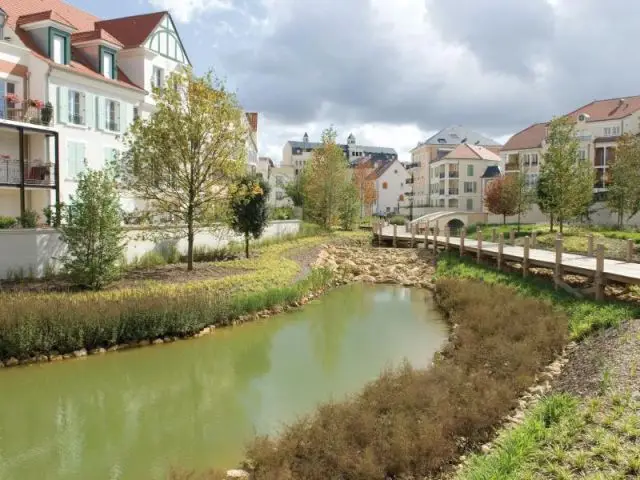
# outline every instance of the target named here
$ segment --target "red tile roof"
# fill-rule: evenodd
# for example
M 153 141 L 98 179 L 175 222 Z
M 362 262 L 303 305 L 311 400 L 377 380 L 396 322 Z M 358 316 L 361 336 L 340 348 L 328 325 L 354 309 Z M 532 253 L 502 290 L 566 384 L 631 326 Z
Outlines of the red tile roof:
M 75 26 L 70 23 L 62 16 L 56 12 L 51 10 L 47 11 L 39 12 L 31 14 L 25 15 L 20 16 L 16 21 L 16 26 L 21 26 L 33 23 L 40 21 L 49 20 L 65 25 L 75 30 Z
M 500 157 L 483 146 L 475 145 L 470 145 L 465 143 L 459 145 L 440 160 L 449 159 L 459 159 L 482 160 L 500 161 Z
M 576 119 L 581 114 L 585 114 L 589 115 L 588 122 L 622 119 L 632 114 L 640 109 L 640 96 L 634 96 L 630 97 L 624 97 L 602 100 L 596 100 L 568 114 Z
M 104 29 L 120 40 L 126 48 L 138 47 L 143 44 L 148 37 L 155 29 L 167 12 L 161 11 L 147 14 L 100 21 L 96 22 L 95 27 Z
M 72 60 L 68 66 L 55 64 L 47 58 L 46 54 L 39 49 L 31 39 L 29 34 L 20 28 L 20 25 L 40 20 L 50 19 L 62 23 L 78 30 L 81 34 L 76 34 L 75 39 L 100 38 L 125 47 L 136 47 L 143 43 L 167 12 L 161 12 L 109 20 L 103 20 L 91 14 L 81 10 L 60 0 L 0 0 L 0 7 L 8 14 L 8 26 L 14 30 L 27 47 L 31 49 L 35 55 L 57 68 L 64 69 L 129 88 L 133 88 L 143 91 L 141 87 L 135 85 L 119 68 L 118 73 L 118 80 L 107 79 L 93 68 L 78 49 L 72 47 Z
M 73 43 L 79 43 L 94 40 L 103 40 L 122 48 L 124 46 L 119 40 L 109 33 L 102 29 L 97 29 L 92 31 L 78 32 L 72 34 L 71 38 Z
M 545 137 L 547 124 L 545 123 L 536 123 L 513 135 L 501 149 L 503 151 L 518 150 L 534 148 L 540 148 Z

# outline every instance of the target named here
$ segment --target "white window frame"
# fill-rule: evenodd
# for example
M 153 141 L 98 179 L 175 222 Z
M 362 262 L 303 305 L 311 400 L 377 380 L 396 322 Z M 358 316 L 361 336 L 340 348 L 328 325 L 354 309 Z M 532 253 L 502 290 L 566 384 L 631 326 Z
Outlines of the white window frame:
M 60 35 L 54 33 L 52 37 L 52 59 L 55 63 L 60 64 L 65 64 L 65 57 L 66 39 L 64 36 Z M 59 50 L 57 50 L 57 46 L 60 46 Z
M 160 67 L 154 65 L 152 68 L 152 78 L 151 82 L 153 87 L 161 89 L 165 87 L 165 78 L 164 69 Z
M 113 53 L 106 51 L 102 51 L 102 69 L 104 77 L 109 79 L 113 79 L 113 76 L 115 60 Z M 107 61 L 108 58 L 108 63 Z
M 86 94 L 77 90 L 68 89 L 68 123 L 72 125 L 86 125 L 87 121 L 86 116 Z M 76 110 L 76 94 L 78 99 L 77 106 L 77 113 Z M 76 123 L 76 116 L 78 120 Z
M 122 107 L 120 102 L 116 100 L 105 98 L 105 117 L 104 119 L 105 123 L 104 127 L 106 131 L 114 133 L 120 133 L 120 110 Z M 114 121 L 111 120 L 111 105 L 114 105 L 113 111 L 113 115 Z
M 87 158 L 87 143 L 84 141 L 73 139 L 69 139 L 66 143 L 66 153 L 67 175 L 67 180 L 77 181 L 78 174 L 82 173 L 86 170 L 87 166 L 85 163 Z M 75 164 L 72 166 L 70 163 L 70 150 L 71 152 L 70 144 L 79 145 L 84 145 L 84 157 L 81 161 L 81 165 Z M 78 159 L 73 159 L 75 163 Z

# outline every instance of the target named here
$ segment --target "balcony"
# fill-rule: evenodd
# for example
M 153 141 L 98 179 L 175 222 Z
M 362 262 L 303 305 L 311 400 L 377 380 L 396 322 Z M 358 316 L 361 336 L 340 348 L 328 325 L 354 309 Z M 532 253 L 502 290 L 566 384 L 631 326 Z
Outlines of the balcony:
M 511 161 L 506 163 L 506 168 L 505 166 L 506 171 L 519 171 L 520 169 L 520 162 L 518 161 Z
M 415 182 L 415 179 L 411 178 L 409 178 L 405 180 L 405 184 L 407 185 L 411 185 L 412 184 Z
M 449 195 L 458 195 L 459 193 L 459 189 L 457 188 L 449 188 L 448 191 Z
M 444 189 L 440 189 L 439 191 L 439 195 L 443 195 L 445 194 L 445 190 Z
M 32 125 L 49 126 L 53 117 L 53 108 L 50 103 L 46 107 L 42 102 L 29 100 L 20 102 L 12 101 L 8 99 L 2 99 L 0 106 L 0 119 L 16 122 L 27 123 Z
M 445 179 L 445 172 L 440 172 L 439 174 L 439 178 L 443 179 L 444 177 Z
M 37 160 L 25 161 L 24 183 L 26 187 L 54 187 L 55 183 L 54 166 Z M 6 185 L 21 186 L 20 161 L 12 159 L 4 159 L 0 158 L 0 185 Z
M 449 171 L 449 178 L 459 178 L 459 173 L 456 169 L 455 171 Z

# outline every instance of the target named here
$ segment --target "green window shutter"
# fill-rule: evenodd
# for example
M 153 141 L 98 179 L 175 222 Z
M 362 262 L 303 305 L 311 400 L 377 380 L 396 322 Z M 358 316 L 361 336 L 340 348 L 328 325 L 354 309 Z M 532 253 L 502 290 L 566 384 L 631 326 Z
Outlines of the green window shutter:
M 85 95 L 85 125 L 91 127 L 95 127 L 95 112 L 94 114 L 95 100 L 94 95 L 87 93 L 83 95 Z
M 474 166 L 472 165 L 468 165 L 467 168 L 467 176 L 468 176 L 472 177 L 474 174 Z
M 96 105 L 97 115 L 96 120 L 97 118 L 96 128 L 100 130 L 104 130 L 106 126 L 105 109 L 105 101 L 104 97 L 96 96 Z
M 57 101 L 58 123 L 68 123 L 69 113 L 69 109 L 68 111 L 69 103 L 69 95 L 67 87 L 58 86 L 57 89 Z

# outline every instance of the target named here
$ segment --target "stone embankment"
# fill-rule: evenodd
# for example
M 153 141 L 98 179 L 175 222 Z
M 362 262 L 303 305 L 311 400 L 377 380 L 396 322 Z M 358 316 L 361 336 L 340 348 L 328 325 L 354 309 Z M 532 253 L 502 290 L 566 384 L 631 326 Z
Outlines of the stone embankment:
M 435 269 L 432 259 L 423 251 L 408 249 L 391 249 L 328 245 L 320 253 L 314 266 L 327 268 L 333 272 L 338 283 L 360 282 L 386 284 L 397 284 L 414 287 L 429 288 L 433 287 L 432 279 Z

